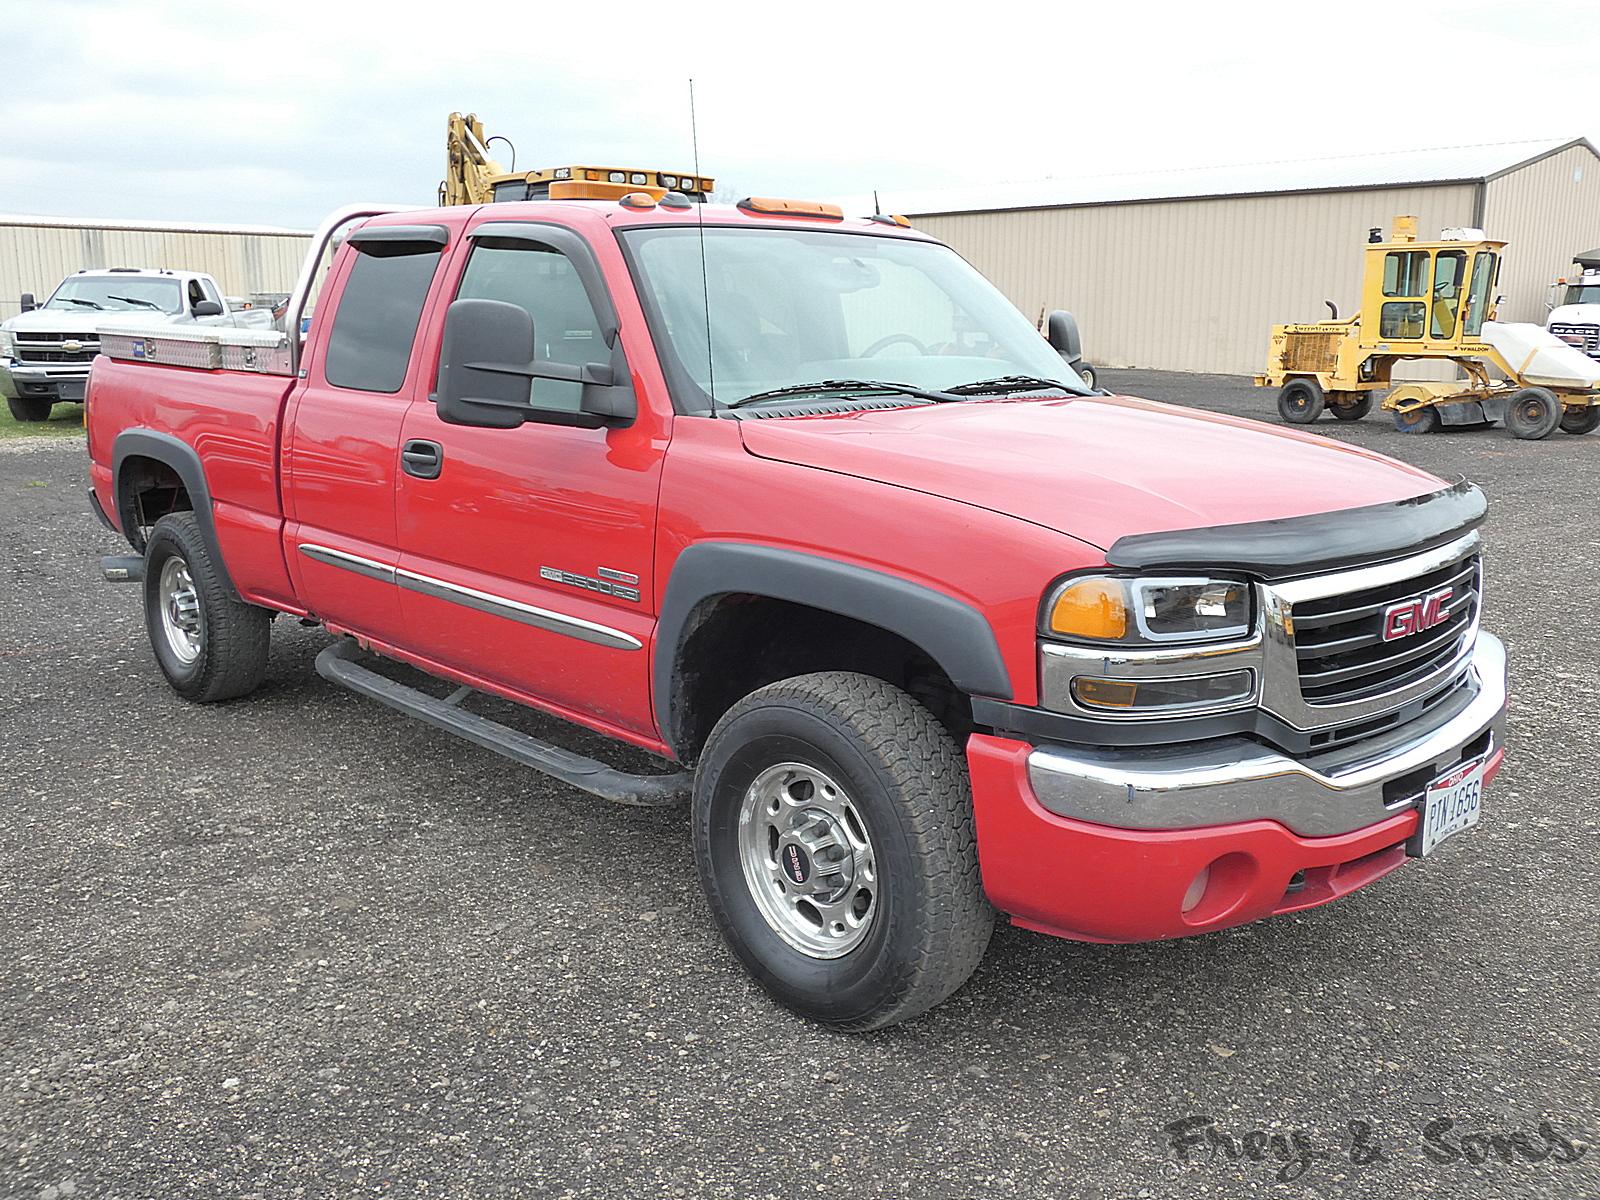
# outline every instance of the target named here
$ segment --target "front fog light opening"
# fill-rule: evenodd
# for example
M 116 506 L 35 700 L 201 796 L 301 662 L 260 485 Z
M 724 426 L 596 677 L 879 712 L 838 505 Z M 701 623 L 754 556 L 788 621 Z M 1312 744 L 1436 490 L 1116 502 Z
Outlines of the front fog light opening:
M 1126 712 L 1138 711 L 1167 712 L 1217 707 L 1248 702 L 1254 695 L 1254 670 L 1245 668 L 1216 674 L 1132 680 L 1082 676 L 1073 679 L 1071 689 L 1073 697 L 1079 705 L 1089 709 Z
M 1190 913 L 1197 907 L 1204 896 L 1209 884 L 1210 874 L 1210 867 L 1208 863 L 1194 878 L 1190 884 L 1181 902 L 1181 912 L 1186 915 Z

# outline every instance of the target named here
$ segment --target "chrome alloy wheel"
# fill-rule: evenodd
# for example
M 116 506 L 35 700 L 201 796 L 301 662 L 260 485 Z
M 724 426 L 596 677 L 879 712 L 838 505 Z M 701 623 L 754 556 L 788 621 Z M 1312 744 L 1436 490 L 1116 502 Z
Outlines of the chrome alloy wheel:
M 187 564 L 182 558 L 175 555 L 166 559 L 162 566 L 158 584 L 158 592 L 162 629 L 168 648 L 181 664 L 188 666 L 198 658 L 202 648 L 204 625 L 198 595 Z
M 738 836 L 739 854 L 746 884 L 767 924 L 791 946 L 814 959 L 835 959 L 849 953 L 866 937 L 879 906 L 875 854 L 864 822 L 847 792 L 823 772 L 802 763 L 786 762 L 764 769 L 748 787 L 739 810 Z

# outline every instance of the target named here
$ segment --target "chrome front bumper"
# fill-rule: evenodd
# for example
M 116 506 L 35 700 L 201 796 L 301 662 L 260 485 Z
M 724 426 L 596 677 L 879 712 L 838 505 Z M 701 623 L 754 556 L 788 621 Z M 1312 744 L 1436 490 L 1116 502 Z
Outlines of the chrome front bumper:
M 1351 760 L 1352 750 L 1340 751 L 1341 767 L 1326 772 L 1245 738 L 1221 738 L 1185 746 L 1122 748 L 1039 747 L 1028 757 L 1031 786 L 1041 806 L 1061 816 L 1120 828 L 1165 829 L 1205 827 L 1258 819 L 1273 820 L 1306 837 L 1332 836 L 1363 828 L 1415 805 L 1423 787 L 1385 799 L 1385 784 L 1433 765 L 1445 770 L 1488 729 L 1492 749 L 1502 745 L 1507 698 L 1506 657 L 1501 641 L 1480 631 L 1469 668 L 1476 691 L 1466 706 L 1441 722 L 1401 740 L 1374 738 L 1375 755 Z
M 10 397 L 42 394 L 52 391 L 59 393 L 62 383 L 80 399 L 92 366 L 90 362 L 50 364 L 26 363 L 15 360 L 0 360 L 0 394 Z

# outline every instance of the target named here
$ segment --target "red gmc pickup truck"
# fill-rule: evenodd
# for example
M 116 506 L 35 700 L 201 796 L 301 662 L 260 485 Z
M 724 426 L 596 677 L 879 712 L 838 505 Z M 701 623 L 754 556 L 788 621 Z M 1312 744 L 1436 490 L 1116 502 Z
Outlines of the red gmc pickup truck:
M 706 208 L 673 194 L 431 210 L 344 210 L 323 226 L 290 305 L 289 330 L 321 287 L 306 335 L 107 330 L 86 400 L 94 508 L 136 551 L 105 560 L 107 577 L 140 580 L 156 662 L 180 696 L 202 703 L 245 696 L 262 678 L 277 613 L 318 621 L 336 638 L 317 659 L 326 678 L 604 798 L 635 804 L 688 801 L 693 844 L 710 912 L 738 958 L 783 1005 L 839 1028 L 866 1029 L 912 1018 L 957 990 L 982 957 L 997 910 L 1020 926 L 1072 939 L 1123 943 L 1192 935 L 1326 903 L 1374 881 L 1478 821 L 1481 791 L 1501 766 L 1507 674 L 1502 643 L 1481 630 L 1480 491 L 1311 434 L 1088 390 L 1066 364 L 1077 354 L 1072 319 L 1057 313 L 1047 339 L 953 250 L 891 219 L 845 220 L 824 206 L 762 201 Z M 660 771 L 633 774 L 534 738 L 470 708 L 480 692 L 511 699 L 658 755 Z

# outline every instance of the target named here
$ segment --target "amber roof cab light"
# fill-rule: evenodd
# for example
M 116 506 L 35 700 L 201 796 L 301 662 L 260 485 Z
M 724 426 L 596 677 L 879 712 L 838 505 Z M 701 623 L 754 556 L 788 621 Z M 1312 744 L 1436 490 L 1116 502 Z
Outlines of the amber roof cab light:
M 815 201 L 760 197 L 748 197 L 737 202 L 739 208 L 748 211 L 768 215 L 805 216 L 833 220 L 843 220 L 843 211 L 839 206 Z

